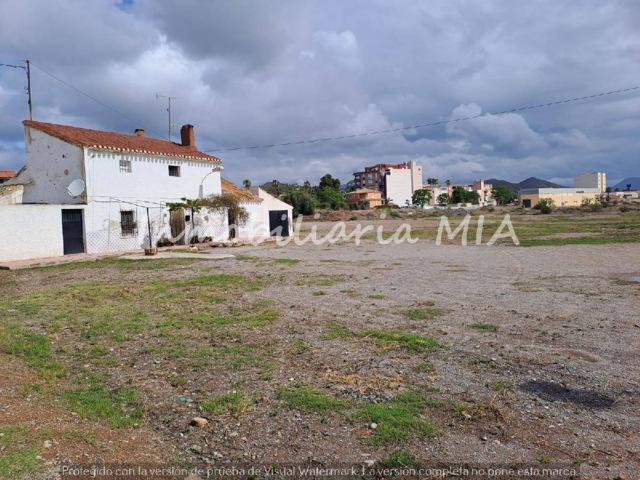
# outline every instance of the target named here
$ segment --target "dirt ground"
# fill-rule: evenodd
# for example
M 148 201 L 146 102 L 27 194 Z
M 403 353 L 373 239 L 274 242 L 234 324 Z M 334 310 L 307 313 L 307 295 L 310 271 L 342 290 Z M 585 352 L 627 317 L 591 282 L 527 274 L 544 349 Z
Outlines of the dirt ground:
M 28 478 L 54 476 L 62 463 L 116 462 L 188 465 L 280 464 L 307 463 L 325 465 L 545 464 L 573 467 L 585 478 L 636 478 L 640 467 L 640 291 L 640 243 L 532 247 L 435 245 L 431 241 L 385 246 L 368 239 L 361 244 L 239 247 L 231 250 L 235 259 L 134 262 L 118 261 L 0 273 L 3 301 L 0 312 L 5 325 L 14 320 L 49 341 L 52 359 L 67 372 L 53 379 L 26 348 L 12 346 L 5 331 L 0 366 L 0 429 L 24 425 L 22 447 L 31 449 L 39 463 L 28 471 Z M 110 390 L 136 386 L 141 414 L 134 421 L 117 424 L 94 409 L 95 403 L 74 403 L 61 394 L 97 374 Z M 134 318 L 142 308 L 144 329 L 128 323 L 106 323 L 106 330 L 95 333 L 83 318 L 123 322 L 122 304 Z M 0 438 L 0 454 L 16 452 Z M 189 425 L 195 416 L 208 421 L 203 427 Z M 172 282 L 185 290 L 175 291 L 160 282 Z M 71 310 L 68 300 L 74 298 L 80 311 Z M 5 469 L 5 475 L 20 475 L 20 470 Z M 115 302 L 102 306 L 102 296 Z

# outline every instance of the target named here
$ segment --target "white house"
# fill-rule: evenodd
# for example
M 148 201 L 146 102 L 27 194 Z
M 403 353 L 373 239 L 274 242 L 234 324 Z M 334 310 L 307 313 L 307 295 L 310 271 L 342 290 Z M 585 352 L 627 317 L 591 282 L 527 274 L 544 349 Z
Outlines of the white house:
M 0 260 L 16 260 L 76 253 L 102 253 L 132 250 L 154 246 L 162 239 L 179 240 L 197 235 L 199 240 L 229 240 L 228 218 L 225 211 L 204 209 L 193 216 L 189 210 L 170 210 L 167 204 L 180 202 L 182 198 L 195 199 L 221 194 L 221 159 L 197 150 L 193 125 L 184 125 L 181 129 L 181 143 L 149 138 L 140 128 L 130 135 L 27 120 L 24 121 L 27 164 L 16 177 L 3 185 L 22 185 L 22 204 L 0 205 Z M 263 217 L 261 206 L 255 215 Z

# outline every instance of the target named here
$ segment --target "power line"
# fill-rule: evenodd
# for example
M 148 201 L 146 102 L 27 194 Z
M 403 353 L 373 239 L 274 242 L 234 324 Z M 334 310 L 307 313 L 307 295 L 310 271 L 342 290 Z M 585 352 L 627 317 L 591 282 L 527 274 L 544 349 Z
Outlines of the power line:
M 32 65 L 45 74 L 57 81 L 63 84 L 69 88 L 82 95 L 92 100 L 98 104 L 127 119 L 135 124 L 133 125 L 139 126 L 140 122 L 117 109 L 105 103 L 93 96 L 83 91 L 77 87 L 64 80 L 49 72 L 45 70 L 41 67 L 31 62 L 31 66 Z
M 584 96 L 571 98 L 538 104 L 518 107 L 496 112 L 486 112 L 474 115 L 452 119 L 428 122 L 408 126 L 365 132 L 354 134 L 295 141 L 280 143 L 232 147 L 216 149 L 204 150 L 206 152 L 224 152 L 241 150 L 246 149 L 263 149 L 276 147 L 318 143 L 370 136 L 391 133 L 420 128 L 423 128 L 448 124 L 471 120 L 492 115 L 501 115 L 549 107 L 557 105 L 569 103 L 628 92 L 640 89 L 640 85 L 622 89 L 607 91 Z

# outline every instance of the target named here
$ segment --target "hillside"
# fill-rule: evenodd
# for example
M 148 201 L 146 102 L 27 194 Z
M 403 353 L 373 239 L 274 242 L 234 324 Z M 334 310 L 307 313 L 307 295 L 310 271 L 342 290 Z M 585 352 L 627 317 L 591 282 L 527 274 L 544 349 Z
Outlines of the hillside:
M 533 188 L 558 188 L 562 186 L 552 182 L 534 177 L 530 177 L 518 183 L 510 182 L 505 180 L 497 179 L 493 178 L 485 180 L 485 183 L 489 183 L 495 186 L 503 186 L 507 188 L 516 193 L 522 189 Z
M 611 188 L 621 190 L 627 190 L 627 186 L 631 184 L 630 190 L 640 190 L 640 177 L 627 177 L 616 184 Z

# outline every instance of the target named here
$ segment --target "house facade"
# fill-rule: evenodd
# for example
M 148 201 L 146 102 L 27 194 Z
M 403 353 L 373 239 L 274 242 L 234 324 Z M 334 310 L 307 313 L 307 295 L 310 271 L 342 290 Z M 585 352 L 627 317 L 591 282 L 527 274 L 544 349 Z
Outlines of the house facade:
M 377 190 L 365 188 L 360 188 L 362 189 L 355 190 L 346 194 L 346 202 L 357 209 L 368 209 L 375 208 L 383 204 L 381 193 Z
M 184 125 L 181 130 L 181 143 L 176 143 L 147 137 L 140 128 L 131 135 L 26 120 L 24 124 L 27 164 L 16 177 L 2 186 L 21 185 L 21 204 L 0 205 L 0 219 L 6 227 L 0 234 L 0 260 L 16 260 L 76 253 L 104 253 L 135 250 L 155 246 L 160 242 L 182 243 L 197 236 L 199 241 L 227 241 L 230 236 L 227 212 L 221 209 L 203 209 L 197 212 L 169 207 L 184 198 L 195 199 L 218 195 L 222 192 L 221 177 L 222 163 L 220 159 L 197 150 L 193 125 Z M 19 242 L 26 236 L 37 239 L 38 249 Z M 47 235 L 43 236 L 38 226 L 47 224 Z M 261 201 L 256 208 L 262 213 Z
M 354 173 L 354 187 L 357 189 L 366 188 L 380 191 L 382 197 L 391 203 L 401 206 L 412 204 L 412 195 L 418 189 L 422 188 L 422 167 L 414 161 L 409 162 L 398 164 L 378 164 L 373 166 L 365 167 L 364 171 Z

